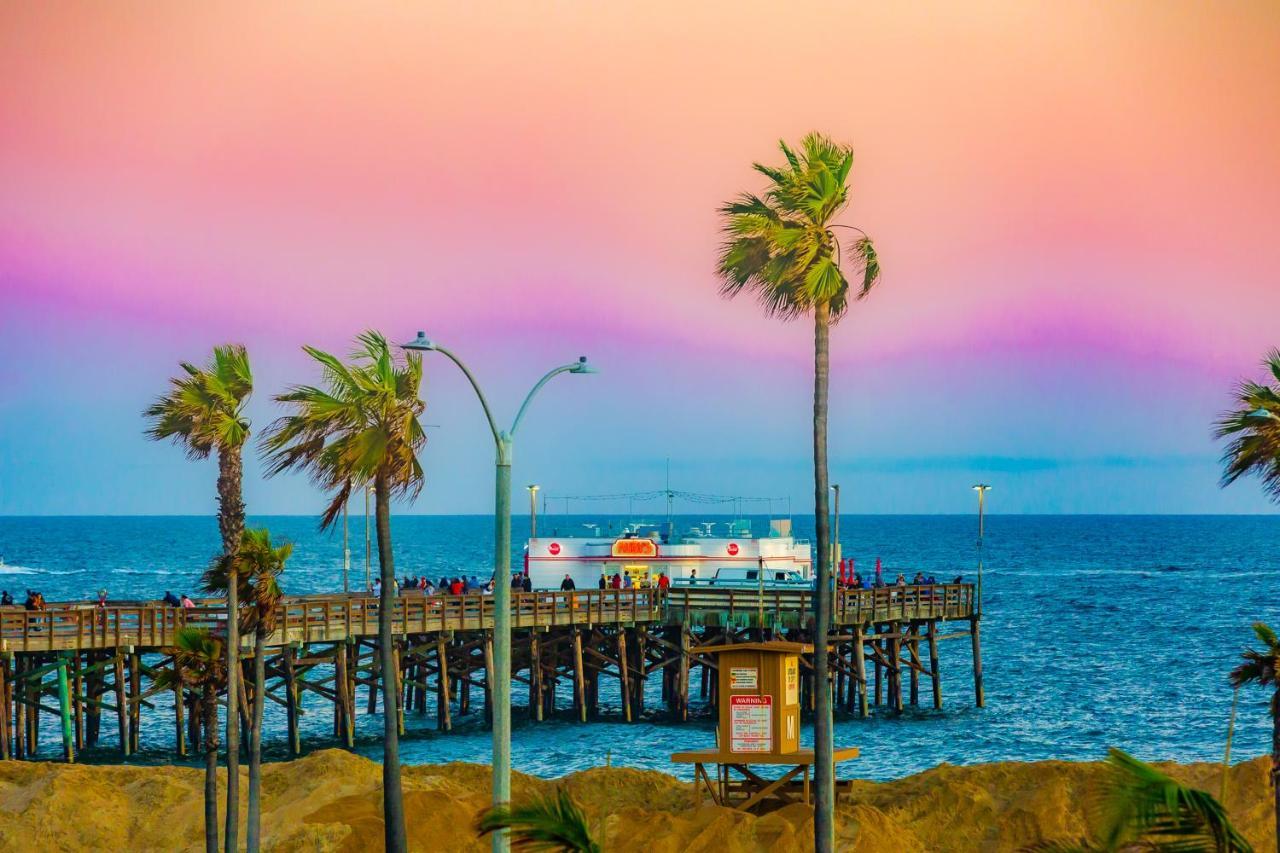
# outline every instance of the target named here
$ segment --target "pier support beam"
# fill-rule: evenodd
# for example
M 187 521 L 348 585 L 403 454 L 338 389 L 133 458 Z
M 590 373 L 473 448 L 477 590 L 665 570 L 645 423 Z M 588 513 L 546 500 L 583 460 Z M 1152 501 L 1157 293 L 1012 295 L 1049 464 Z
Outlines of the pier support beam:
M 856 695 L 856 705 L 857 715 L 861 718 L 865 718 L 869 715 L 868 700 L 868 690 L 865 651 L 865 635 L 862 627 L 858 626 L 854 631 L 853 651 L 855 684 L 853 685 Z
M 132 740 L 130 736 L 125 677 L 125 660 L 123 652 L 117 652 L 113 661 L 115 698 L 119 741 L 122 754 L 127 757 L 132 754 L 131 750 Z M 234 709 L 228 709 L 228 713 L 234 713 Z
M 69 653 L 61 655 L 56 668 L 57 676 L 57 686 L 64 757 L 68 763 L 74 762 L 75 756 L 74 733 L 72 718 L 72 702 L 70 692 L 69 661 Z
M 980 638 L 980 618 L 976 616 L 971 618 L 971 631 L 975 701 L 977 707 L 985 707 L 985 697 L 983 683 Z
M 927 631 L 933 704 L 934 709 L 942 709 L 942 692 L 940 670 L 940 663 L 938 655 L 937 626 L 937 620 L 929 620 Z

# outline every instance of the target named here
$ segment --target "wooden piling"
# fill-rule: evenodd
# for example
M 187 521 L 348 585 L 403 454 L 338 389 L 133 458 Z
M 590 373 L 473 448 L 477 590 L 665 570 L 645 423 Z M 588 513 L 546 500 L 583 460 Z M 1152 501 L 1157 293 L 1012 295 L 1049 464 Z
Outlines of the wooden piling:
M 985 698 L 983 682 L 980 640 L 980 618 L 975 616 L 970 619 L 973 663 L 973 671 L 975 694 L 976 707 L 985 707 Z
M 625 628 L 619 628 L 617 632 L 617 656 L 619 664 L 619 674 L 620 690 L 624 720 L 628 722 L 632 722 L 631 689 L 628 661 L 627 657 L 628 653 Z
M 141 708 L 141 666 L 140 655 L 135 651 L 131 651 L 128 658 L 129 668 L 129 691 L 131 699 L 128 709 L 129 727 L 129 754 L 135 754 L 139 751 Z
M 74 762 L 75 754 L 74 728 L 72 718 L 72 703 L 70 689 L 69 660 L 69 653 L 60 654 L 56 667 L 57 679 L 57 687 L 64 758 L 69 763 Z
M 942 709 L 942 692 L 940 672 L 940 663 L 938 655 L 937 626 L 937 620 L 930 620 L 927 629 L 927 638 L 930 661 L 930 668 L 933 704 L 934 709 Z
M 867 675 L 865 656 L 865 636 L 862 626 L 857 626 L 854 631 L 853 651 L 855 675 L 856 681 L 854 688 L 856 695 L 856 706 L 858 717 L 865 718 L 869 715 Z
M 581 633 L 576 627 L 572 632 L 573 655 L 574 671 L 575 701 L 580 721 L 587 722 L 587 707 L 585 689 L 585 683 L 583 671 L 583 661 Z
M 132 754 L 131 750 L 132 742 L 130 736 L 125 678 L 125 657 L 123 651 L 118 651 L 113 659 L 115 700 L 120 748 L 123 755 L 127 757 Z
M 450 703 L 449 669 L 447 658 L 446 644 L 443 636 L 438 636 L 436 645 L 437 657 L 438 727 L 443 731 L 451 731 L 452 725 Z

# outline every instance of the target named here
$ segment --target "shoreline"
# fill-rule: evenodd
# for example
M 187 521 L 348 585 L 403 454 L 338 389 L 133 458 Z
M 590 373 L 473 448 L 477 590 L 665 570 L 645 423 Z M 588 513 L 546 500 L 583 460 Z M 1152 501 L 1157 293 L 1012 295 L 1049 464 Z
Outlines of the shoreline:
M 889 782 L 855 781 L 837 805 L 838 848 L 851 851 L 1014 850 L 1041 840 L 1074 841 L 1089 833 L 1089 821 L 1080 808 L 1105 772 L 1100 762 L 1048 761 L 942 765 Z M 0 763 L 0 846 L 7 848 L 189 850 L 203 849 L 203 770 L 181 765 L 83 765 L 9 761 Z M 599 840 L 608 851 L 804 851 L 812 848 L 812 812 L 803 805 L 785 806 L 759 817 L 705 803 L 695 807 L 693 785 L 662 772 L 619 767 L 596 767 L 549 780 L 513 773 L 513 796 L 517 801 L 564 786 L 585 811 Z M 346 851 L 364 850 L 366 839 L 381 837 L 380 763 L 342 750 L 326 748 L 298 759 L 263 763 L 263 849 Z M 471 826 L 489 801 L 489 766 L 456 762 L 403 767 L 410 850 L 489 850 L 488 840 L 477 838 Z M 1266 756 L 1231 766 L 1227 807 L 1235 826 L 1260 850 L 1275 847 Z M 1220 763 L 1160 763 L 1159 767 L 1181 781 L 1217 794 L 1221 776 Z

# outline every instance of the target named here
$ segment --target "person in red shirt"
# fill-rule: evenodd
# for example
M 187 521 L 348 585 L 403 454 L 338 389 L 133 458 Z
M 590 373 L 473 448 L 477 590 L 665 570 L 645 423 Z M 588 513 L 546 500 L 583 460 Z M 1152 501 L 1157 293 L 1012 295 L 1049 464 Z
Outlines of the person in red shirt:
M 615 573 L 611 580 L 611 588 L 617 590 L 622 589 L 622 579 L 620 573 Z
M 657 582 L 658 589 L 665 592 L 670 586 L 670 578 L 663 572 L 661 572 Z
M 458 578 L 455 578 L 450 585 L 450 593 L 454 595 L 460 595 L 463 593 L 464 585 L 462 581 Z

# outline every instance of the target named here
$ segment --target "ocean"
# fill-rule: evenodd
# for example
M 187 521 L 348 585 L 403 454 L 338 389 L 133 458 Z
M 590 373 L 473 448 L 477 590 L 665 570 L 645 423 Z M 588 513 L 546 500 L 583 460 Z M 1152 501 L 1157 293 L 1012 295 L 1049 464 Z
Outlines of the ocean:
M 942 643 L 943 709 L 909 709 L 898 717 L 882 707 L 868 720 L 839 717 L 835 743 L 861 747 L 861 757 L 841 767 L 841 775 L 877 779 L 899 777 L 944 762 L 963 764 L 1009 760 L 1098 759 L 1113 745 L 1146 759 L 1221 760 L 1233 694 L 1225 676 L 1253 639 L 1250 623 L 1263 619 L 1280 628 L 1280 516 L 988 516 L 985 543 L 983 655 L 987 708 L 974 708 L 969 645 L 964 639 Z M 166 590 L 196 594 L 199 574 L 218 546 L 217 522 L 211 517 L 0 517 L 0 585 L 19 597 L 28 588 L 39 589 L 50 600 L 91 597 L 101 588 L 114 598 L 161 597 Z M 710 717 L 679 725 L 662 719 L 654 677 L 647 719 L 627 725 L 607 703 L 617 693 L 601 683 L 605 720 L 582 725 L 567 710 L 554 720 L 530 723 L 516 688 L 512 764 L 517 771 L 553 777 L 596 761 L 673 772 L 669 752 L 714 744 Z M 881 557 L 888 575 L 919 569 L 943 579 L 975 577 L 976 519 L 968 516 L 844 516 L 839 523 L 843 550 L 865 572 Z M 394 516 L 393 529 L 398 575 L 484 574 L 493 554 L 491 516 Z M 313 516 L 250 517 L 296 547 L 282 583 L 291 594 L 341 589 L 342 532 L 320 533 Z M 453 733 L 436 733 L 434 715 L 407 714 L 401 756 L 407 763 L 487 762 L 490 738 L 479 711 L 456 719 Z M 1256 688 L 1241 693 L 1233 756 L 1243 759 L 1269 751 L 1270 725 L 1264 692 Z M 172 762 L 172 716 L 145 712 L 138 762 Z M 304 750 L 335 745 L 327 706 L 310 696 L 313 713 L 302 718 Z M 358 716 L 358 752 L 379 758 L 381 718 Z M 283 759 L 283 709 L 267 703 L 267 756 Z M 364 578 L 364 519 L 351 519 L 352 584 L 360 587 Z M 582 523 L 608 518 L 552 515 L 538 518 L 540 534 L 582 532 Z M 118 762 L 110 726 L 104 725 L 103 745 L 80 759 Z M 529 519 L 513 519 L 514 565 L 519 566 Z M 48 758 L 56 755 L 52 722 L 42 728 Z M 812 518 L 796 517 L 796 536 L 812 536 Z M 678 530 L 715 516 L 678 517 Z M 755 517 L 756 531 L 764 531 L 767 519 Z M 926 678 L 921 702 L 931 704 Z

